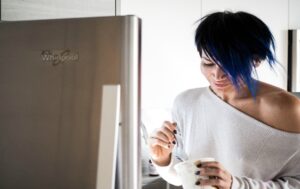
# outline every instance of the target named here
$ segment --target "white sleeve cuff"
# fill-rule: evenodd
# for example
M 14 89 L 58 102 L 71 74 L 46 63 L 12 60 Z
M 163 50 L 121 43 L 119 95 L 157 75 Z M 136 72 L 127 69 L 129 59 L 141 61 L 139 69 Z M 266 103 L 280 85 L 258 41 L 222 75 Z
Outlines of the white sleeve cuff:
M 167 181 L 169 183 L 173 185 L 178 186 L 183 185 L 180 183 L 182 183 L 175 170 L 174 167 L 177 163 L 181 162 L 180 160 L 176 158 L 172 153 L 171 156 L 171 162 L 166 166 L 160 166 L 154 163 L 154 161 L 152 161 L 157 171 L 163 179 Z
M 239 189 L 240 187 L 240 183 L 235 176 L 232 176 L 232 184 L 231 189 Z

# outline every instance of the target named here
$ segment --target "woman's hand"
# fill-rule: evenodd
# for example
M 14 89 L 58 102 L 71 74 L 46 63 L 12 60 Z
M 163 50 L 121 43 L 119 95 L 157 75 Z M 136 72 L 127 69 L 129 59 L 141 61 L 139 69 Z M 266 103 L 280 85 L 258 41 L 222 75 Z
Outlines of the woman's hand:
M 174 134 L 176 134 L 176 123 L 172 123 L 168 121 L 165 121 L 161 127 L 157 129 L 152 133 L 148 139 L 148 145 L 150 150 L 150 154 L 154 163 L 155 163 L 161 166 L 167 166 L 170 162 L 170 155 L 172 151 L 174 146 L 176 143 Z
M 200 169 L 194 174 L 201 176 L 205 176 L 209 178 L 210 179 L 199 179 L 196 183 L 196 185 L 205 186 L 207 185 L 214 186 L 219 189 L 230 189 L 232 184 L 232 175 L 218 162 L 201 162 L 196 166 Z

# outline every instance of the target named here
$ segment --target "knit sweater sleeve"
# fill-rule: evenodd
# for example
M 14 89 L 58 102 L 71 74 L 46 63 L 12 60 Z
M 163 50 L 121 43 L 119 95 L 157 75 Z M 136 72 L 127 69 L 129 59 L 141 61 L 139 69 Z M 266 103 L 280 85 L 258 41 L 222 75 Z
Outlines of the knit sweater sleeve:
M 296 176 L 287 176 L 272 180 L 268 181 L 257 180 L 246 177 L 233 177 L 232 189 L 299 189 L 300 187 L 300 175 Z
M 181 181 L 176 172 L 174 168 L 174 167 L 177 163 L 182 162 L 179 159 L 178 160 L 174 154 L 171 154 L 171 161 L 169 165 L 167 166 L 159 166 L 155 164 L 156 169 L 160 176 L 169 183 L 173 185 L 178 186 L 182 185 Z
M 177 123 L 177 129 L 176 127 L 177 132 L 176 136 L 177 140 L 177 144 L 175 145 L 171 155 L 171 160 L 169 165 L 165 166 L 159 166 L 155 164 L 154 165 L 156 168 L 161 177 L 169 183 L 173 185 L 178 186 L 182 185 L 182 183 L 180 177 L 178 176 L 174 167 L 177 163 L 182 162 L 185 158 L 186 160 L 186 155 L 184 151 L 182 138 L 184 137 L 184 128 L 181 126 L 183 125 L 182 114 L 184 112 L 179 112 L 182 105 L 182 95 L 178 95 L 173 104 L 172 113 L 172 117 L 173 121 Z

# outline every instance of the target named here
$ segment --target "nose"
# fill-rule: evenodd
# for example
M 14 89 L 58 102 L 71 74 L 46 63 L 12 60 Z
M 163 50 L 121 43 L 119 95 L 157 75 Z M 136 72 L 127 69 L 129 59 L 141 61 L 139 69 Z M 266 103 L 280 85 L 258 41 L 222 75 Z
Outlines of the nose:
M 214 78 L 218 80 L 224 79 L 226 76 L 226 75 L 222 69 L 221 67 L 220 69 L 220 67 L 216 65 L 214 70 L 213 73 Z

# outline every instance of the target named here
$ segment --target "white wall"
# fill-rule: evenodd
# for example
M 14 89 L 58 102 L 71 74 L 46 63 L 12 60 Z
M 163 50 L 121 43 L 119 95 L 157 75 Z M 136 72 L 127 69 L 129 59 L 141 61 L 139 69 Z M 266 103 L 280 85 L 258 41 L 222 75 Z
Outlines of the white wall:
M 163 107 L 170 108 L 174 97 L 181 91 L 187 88 L 196 87 L 205 81 L 203 77 L 199 74 L 199 57 L 195 47 L 193 39 L 194 35 L 195 21 L 200 18 L 201 12 L 201 1 L 197 0 L 189 0 L 189 2 L 178 0 L 153 0 L 149 1 L 137 0 L 121 0 L 120 15 L 133 14 L 139 16 L 142 20 L 142 105 L 143 109 L 154 109 Z
M 289 19 L 289 29 L 300 29 L 300 1 L 298 0 L 288 0 L 289 2 L 289 15 L 288 13 Z

